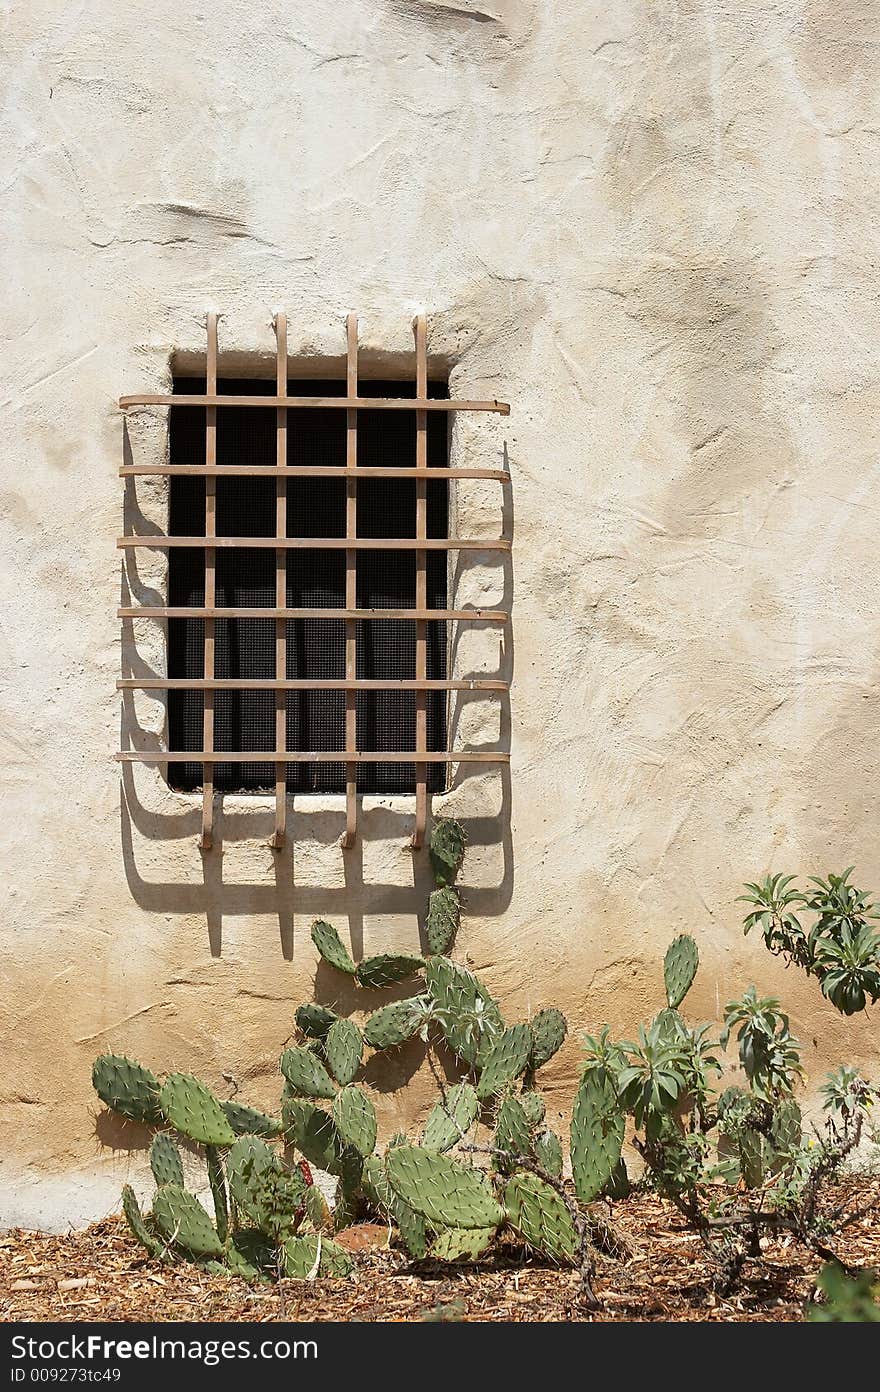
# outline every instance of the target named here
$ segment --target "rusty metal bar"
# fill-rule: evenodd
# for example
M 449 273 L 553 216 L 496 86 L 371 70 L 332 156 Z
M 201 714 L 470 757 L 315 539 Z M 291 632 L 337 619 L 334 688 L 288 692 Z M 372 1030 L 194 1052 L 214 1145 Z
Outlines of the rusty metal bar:
M 322 750 L 312 752 L 286 751 L 279 757 L 284 763 L 384 763 L 412 762 L 418 756 L 422 762 L 443 763 L 486 763 L 505 764 L 509 762 L 510 753 L 499 751 L 387 751 L 355 752 Z M 279 759 L 278 751 L 225 751 L 212 749 L 197 751 L 121 751 L 115 755 L 117 761 L 158 765 L 174 762 L 190 762 L 211 765 L 222 763 L 240 764 L 247 763 L 275 763 Z
M 350 541 L 357 538 L 357 485 L 354 473 L 357 467 L 357 411 L 349 408 L 346 413 L 346 469 L 353 471 L 346 476 L 346 539 Z M 357 831 L 357 764 L 349 760 L 346 764 L 346 824 L 341 840 L 342 849 L 347 849 L 354 845 Z M 348 398 L 357 398 L 358 378 L 358 323 L 356 314 L 350 313 L 346 322 L 346 390 Z M 356 688 L 347 687 L 345 693 L 345 745 L 347 754 L 357 752 Z M 348 617 L 345 621 L 345 677 L 352 682 L 357 678 L 357 621 Z M 352 611 L 357 605 L 357 551 L 349 546 L 346 550 L 346 607 Z
M 416 412 L 416 538 L 423 543 L 427 535 L 427 415 L 423 409 Z M 423 846 L 427 823 L 427 763 L 420 758 L 415 764 L 415 822 L 411 843 L 415 850 Z M 414 321 L 416 372 L 416 399 L 427 399 L 427 331 L 425 314 L 418 314 Z M 419 756 L 427 752 L 427 692 L 420 688 L 415 695 L 415 743 Z M 423 546 L 416 553 L 415 608 L 427 609 L 427 553 Z M 427 622 L 418 619 L 416 630 L 415 676 L 418 682 L 427 678 Z
M 205 566 L 204 593 L 205 607 L 210 609 L 216 605 L 216 553 L 211 543 L 216 534 L 216 478 L 212 473 L 205 478 Z M 214 790 L 213 765 L 205 763 L 203 769 L 203 794 L 200 848 L 205 852 L 213 846 Z M 215 394 L 217 389 L 218 338 L 216 313 L 208 312 L 206 323 L 207 348 L 206 353 L 206 394 Z M 205 438 L 205 463 L 208 468 L 216 467 L 217 412 L 215 407 L 209 405 L 206 409 Z M 204 624 L 204 676 L 206 683 L 214 680 L 215 660 L 215 620 L 208 618 Z M 206 685 L 204 694 L 203 743 L 206 751 L 212 751 L 214 735 L 214 688 Z
M 275 824 L 269 843 L 273 849 L 280 849 L 285 841 L 287 802 L 287 766 L 278 760 L 275 771 Z M 287 320 L 285 312 L 278 312 L 274 324 L 276 339 L 276 391 L 279 396 L 287 395 Z M 275 658 L 277 679 L 282 682 L 287 676 L 287 621 L 279 617 L 276 622 Z M 287 528 L 287 479 L 279 472 L 276 485 L 276 539 L 285 539 Z M 287 468 L 287 409 L 279 406 L 276 410 L 276 468 Z M 276 748 L 280 753 L 287 749 L 287 703 L 284 689 L 279 687 L 276 692 Z M 287 551 L 280 547 L 276 551 L 276 606 L 282 610 L 287 605 Z
M 185 394 L 144 394 L 119 397 L 118 405 L 121 410 L 151 406 L 186 406 L 246 409 L 284 408 L 295 409 L 405 410 L 450 412 L 461 411 L 492 412 L 508 416 L 510 409 L 509 404 L 494 400 L 457 400 L 446 398 L 389 398 L 325 397 L 255 396 L 219 395 L 214 392 L 203 395 Z

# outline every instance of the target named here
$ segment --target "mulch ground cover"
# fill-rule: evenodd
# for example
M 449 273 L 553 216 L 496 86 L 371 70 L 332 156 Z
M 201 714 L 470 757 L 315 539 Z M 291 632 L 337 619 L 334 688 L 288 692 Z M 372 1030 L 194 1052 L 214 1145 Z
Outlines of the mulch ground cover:
M 713 1268 L 700 1243 L 672 1207 L 651 1195 L 637 1194 L 609 1209 L 609 1216 L 630 1243 L 634 1255 L 624 1263 L 599 1256 L 595 1284 L 602 1308 L 590 1311 L 581 1304 L 577 1274 L 545 1265 L 522 1249 L 507 1245 L 489 1262 L 454 1267 L 412 1263 L 403 1252 L 379 1248 L 357 1253 L 355 1275 L 347 1280 L 285 1281 L 276 1286 L 251 1286 L 238 1278 L 210 1275 L 189 1264 L 169 1266 L 148 1258 L 120 1218 L 109 1218 L 81 1232 L 55 1236 L 17 1230 L 0 1236 L 0 1319 L 4 1321 L 416 1321 L 436 1318 L 472 1321 L 801 1321 L 821 1261 L 787 1236 L 764 1243 L 763 1259 L 749 1261 L 737 1292 L 723 1297 L 713 1288 Z M 876 1211 L 834 1242 L 842 1256 L 855 1265 L 880 1266 L 880 1214 Z

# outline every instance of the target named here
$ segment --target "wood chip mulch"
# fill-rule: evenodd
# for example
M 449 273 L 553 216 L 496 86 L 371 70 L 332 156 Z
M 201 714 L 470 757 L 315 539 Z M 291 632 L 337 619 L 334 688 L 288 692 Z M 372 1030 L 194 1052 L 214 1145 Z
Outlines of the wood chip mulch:
M 578 1278 L 572 1271 L 551 1268 L 513 1246 L 484 1263 L 452 1267 L 412 1263 L 400 1251 L 375 1249 L 357 1253 L 355 1277 L 347 1280 L 285 1281 L 276 1286 L 250 1286 L 238 1278 L 210 1275 L 187 1263 L 172 1267 L 146 1257 L 120 1217 L 109 1218 L 81 1232 L 58 1236 L 16 1230 L 0 1236 L 0 1321 L 348 1321 L 414 1321 L 430 1319 L 481 1321 L 801 1321 L 821 1261 L 787 1237 L 770 1242 L 760 1260 L 749 1261 L 737 1293 L 723 1298 L 713 1288 L 713 1272 L 699 1241 L 670 1206 L 651 1195 L 637 1194 L 609 1209 L 609 1216 L 631 1244 L 634 1254 L 626 1263 L 599 1257 L 596 1286 L 603 1308 L 592 1312 L 580 1303 Z M 880 1266 L 880 1214 L 876 1211 L 835 1242 L 842 1256 L 858 1265 Z

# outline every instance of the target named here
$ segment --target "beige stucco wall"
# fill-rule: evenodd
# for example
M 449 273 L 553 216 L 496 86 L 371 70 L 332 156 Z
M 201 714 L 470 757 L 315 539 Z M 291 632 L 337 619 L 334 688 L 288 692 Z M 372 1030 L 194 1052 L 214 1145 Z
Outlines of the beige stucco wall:
M 272 310 L 287 308 L 292 353 L 339 356 L 346 310 L 358 309 L 368 357 L 407 352 L 414 309 L 428 310 L 433 359 L 452 364 L 453 391 L 510 400 L 510 419 L 467 418 L 454 444 L 459 461 L 511 464 L 514 563 L 507 575 L 479 556 L 461 580 L 462 600 L 513 598 L 513 634 L 464 636 L 458 667 L 511 674 L 510 713 L 468 699 L 461 707 L 461 739 L 511 738 L 512 774 L 467 776 L 445 801 L 471 832 L 460 948 L 514 1013 L 556 1001 L 570 1014 L 573 1035 L 547 1074 L 554 1111 L 570 1096 L 583 1027 L 626 1029 L 659 1004 L 659 956 L 674 931 L 693 931 L 704 957 L 693 1008 L 705 1018 L 750 981 L 785 994 L 813 1077 L 841 1058 L 878 1069 L 875 1027 L 843 1022 L 812 989 L 742 938 L 734 900 L 740 881 L 774 867 L 821 871 L 856 861 L 861 881 L 880 886 L 876 760 L 880 350 L 877 305 L 878 3 L 657 0 L 455 0 L 178 4 L 30 1 L 7 8 L 4 30 L 3 196 L 2 731 L 2 1220 L 60 1227 L 111 1211 L 124 1178 L 143 1182 L 143 1149 L 102 1149 L 88 1072 L 95 1052 L 112 1046 L 162 1069 L 190 1066 L 219 1088 L 227 1071 L 253 1100 L 272 1100 L 278 1050 L 315 975 L 309 920 L 328 915 L 359 952 L 415 945 L 426 866 L 408 851 L 409 803 L 366 803 L 357 849 L 340 852 L 341 803 L 299 801 L 292 813 L 293 844 L 276 857 L 265 844 L 272 808 L 227 798 L 217 851 L 201 860 L 197 800 L 169 794 L 157 770 L 118 771 L 120 726 L 161 730 L 161 705 L 140 694 L 122 715 L 114 684 L 124 664 L 162 665 L 161 633 L 145 624 L 120 630 L 121 393 L 162 388 L 173 350 L 200 351 L 206 307 L 222 310 L 222 346 L 270 355 Z M 417 1062 L 406 1050 L 392 1069 L 370 1070 L 385 1129 L 423 1116 L 430 1090 L 396 1091 Z M 491 537 L 502 522 L 495 484 L 458 490 L 461 530 Z M 131 430 L 136 457 L 162 458 L 162 414 Z M 142 597 L 161 582 L 161 562 L 144 552 L 125 583 Z M 139 484 L 139 508 L 161 522 L 163 488 Z

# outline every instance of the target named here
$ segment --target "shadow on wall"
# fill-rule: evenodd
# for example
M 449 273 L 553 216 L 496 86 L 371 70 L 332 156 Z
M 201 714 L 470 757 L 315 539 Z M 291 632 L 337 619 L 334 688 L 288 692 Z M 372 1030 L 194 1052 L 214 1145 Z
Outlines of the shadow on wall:
M 363 954 L 364 920 L 382 914 L 406 914 L 425 905 L 433 884 L 426 850 L 412 852 L 412 886 L 364 881 L 364 841 L 409 843 L 415 810 L 387 806 L 359 807 L 358 836 L 350 849 L 339 848 L 343 884 L 298 883 L 298 844 L 337 845 L 345 824 L 344 798 L 337 799 L 339 810 L 309 806 L 317 800 L 305 795 L 289 795 L 286 841 L 279 851 L 267 844 L 274 827 L 274 802 L 270 796 L 255 796 L 251 807 L 225 811 L 223 798 L 218 795 L 213 849 L 200 852 L 201 796 L 169 790 L 162 766 L 155 767 L 156 806 L 146 806 L 138 790 L 134 764 L 121 765 L 121 845 L 127 883 L 137 905 L 153 913 L 205 916 L 211 955 L 222 956 L 224 915 L 277 915 L 282 956 L 291 961 L 294 953 L 294 914 L 310 919 L 323 916 L 348 925 L 354 956 Z M 485 781 L 497 810 L 486 816 L 471 816 L 455 810 L 471 847 L 498 846 L 501 851 L 501 877 L 495 885 L 469 887 L 465 878 L 461 885 L 464 913 L 482 917 L 501 915 L 510 903 L 513 887 L 510 766 L 504 763 L 487 775 L 484 766 L 459 764 L 450 793 L 476 778 Z M 201 860 L 202 882 L 150 880 L 138 869 L 136 848 L 142 841 L 187 843 L 193 862 Z M 223 846 L 263 841 L 267 868 L 265 881 L 229 882 L 223 876 Z M 122 691 L 120 749 L 147 752 L 168 747 L 158 733 L 139 724 L 134 691 Z M 124 552 L 121 580 L 121 607 L 163 605 L 166 598 L 139 574 L 137 549 Z M 133 619 L 121 620 L 121 676 L 144 679 L 163 675 L 146 661 L 135 640 Z M 159 528 L 140 510 L 133 478 L 125 478 L 124 529 L 126 534 L 156 534 Z M 498 660 L 492 669 L 460 675 L 496 677 L 511 684 L 515 659 L 510 621 L 499 642 Z M 511 719 L 509 692 L 492 694 L 499 707 L 498 738 L 479 747 L 502 750 L 510 749 Z M 454 747 L 464 708 L 481 694 L 455 691 L 449 713 L 449 747 Z M 503 578 L 503 594 L 498 607 L 512 613 L 513 577 L 511 552 L 496 553 Z M 513 510 L 510 485 L 503 487 L 502 537 L 513 539 Z M 450 651 L 450 670 L 455 670 L 459 652 L 460 625 L 456 625 Z M 453 594 L 468 561 L 458 552 L 454 569 Z M 126 465 L 132 462 L 127 429 L 124 447 Z M 165 692 L 150 693 L 164 703 Z

